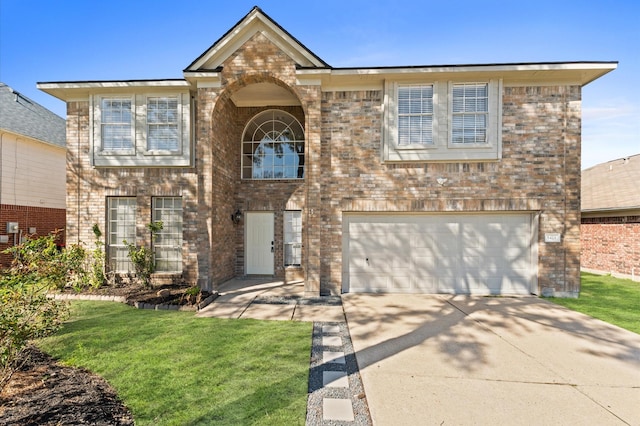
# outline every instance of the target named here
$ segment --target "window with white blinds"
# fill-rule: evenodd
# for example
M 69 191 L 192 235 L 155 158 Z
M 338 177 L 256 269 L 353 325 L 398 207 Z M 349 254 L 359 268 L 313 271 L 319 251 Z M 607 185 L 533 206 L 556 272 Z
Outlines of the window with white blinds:
M 501 136 L 502 116 L 502 81 L 498 79 L 489 79 L 485 81 L 444 81 L 436 80 L 425 82 L 385 81 L 382 156 L 382 161 L 397 162 L 462 161 L 496 160 L 502 157 L 502 140 Z
M 452 84 L 452 115 L 451 122 L 452 128 L 451 132 L 453 144 L 482 144 L 487 143 L 488 107 L 488 83 L 462 83 L 462 84 Z
M 156 270 L 163 272 L 182 272 L 182 248 L 183 220 L 182 197 L 154 197 L 152 201 L 152 213 L 153 221 L 161 221 L 163 225 L 162 229 L 156 233 L 153 242 L 153 247 L 156 263 Z
M 163 92 L 151 92 L 122 95 L 94 95 L 92 101 L 91 159 L 94 166 L 120 167 L 159 166 L 191 166 L 192 151 L 191 146 L 191 119 L 190 115 L 191 99 L 188 93 Z
M 429 144 L 433 144 L 433 85 L 410 85 L 410 86 L 398 86 L 398 145 Z

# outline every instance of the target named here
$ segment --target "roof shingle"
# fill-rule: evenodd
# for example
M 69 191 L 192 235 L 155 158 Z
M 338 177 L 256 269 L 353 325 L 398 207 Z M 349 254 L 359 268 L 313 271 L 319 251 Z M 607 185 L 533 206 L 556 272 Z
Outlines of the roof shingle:
M 62 147 L 66 147 L 66 129 L 65 120 L 46 108 L 16 91 L 7 85 L 0 82 L 0 128 L 10 132 L 25 136 Z
M 599 164 L 583 171 L 582 176 L 582 195 L 581 208 L 583 212 L 587 211 L 633 209 L 640 208 L 640 154 Z

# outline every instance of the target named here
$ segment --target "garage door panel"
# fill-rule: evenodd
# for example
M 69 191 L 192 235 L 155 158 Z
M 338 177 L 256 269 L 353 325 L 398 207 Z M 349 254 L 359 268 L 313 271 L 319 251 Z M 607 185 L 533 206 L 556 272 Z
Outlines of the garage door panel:
M 348 258 L 343 273 L 349 290 L 362 291 L 493 294 L 510 293 L 528 294 L 535 272 L 535 260 L 532 254 L 532 246 L 535 242 L 531 216 L 527 214 L 486 214 L 390 215 L 348 215 L 345 224 L 345 254 Z

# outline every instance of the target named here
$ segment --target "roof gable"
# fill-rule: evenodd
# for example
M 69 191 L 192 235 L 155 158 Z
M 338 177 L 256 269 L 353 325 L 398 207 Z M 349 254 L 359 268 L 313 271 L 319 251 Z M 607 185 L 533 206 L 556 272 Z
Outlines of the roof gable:
M 259 31 L 301 67 L 310 68 L 330 68 L 329 65 L 308 49 L 266 14 L 259 7 L 254 7 L 248 14 L 187 67 L 184 71 L 187 72 L 216 70 L 239 48 Z

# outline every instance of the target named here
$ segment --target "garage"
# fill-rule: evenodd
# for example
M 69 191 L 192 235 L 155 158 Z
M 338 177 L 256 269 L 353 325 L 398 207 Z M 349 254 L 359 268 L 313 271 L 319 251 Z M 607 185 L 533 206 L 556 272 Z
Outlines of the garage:
M 536 292 L 537 270 L 537 227 L 534 213 L 505 213 L 494 214 L 343 214 L 343 255 L 342 288 L 344 292 L 433 293 L 464 294 L 530 294 Z

